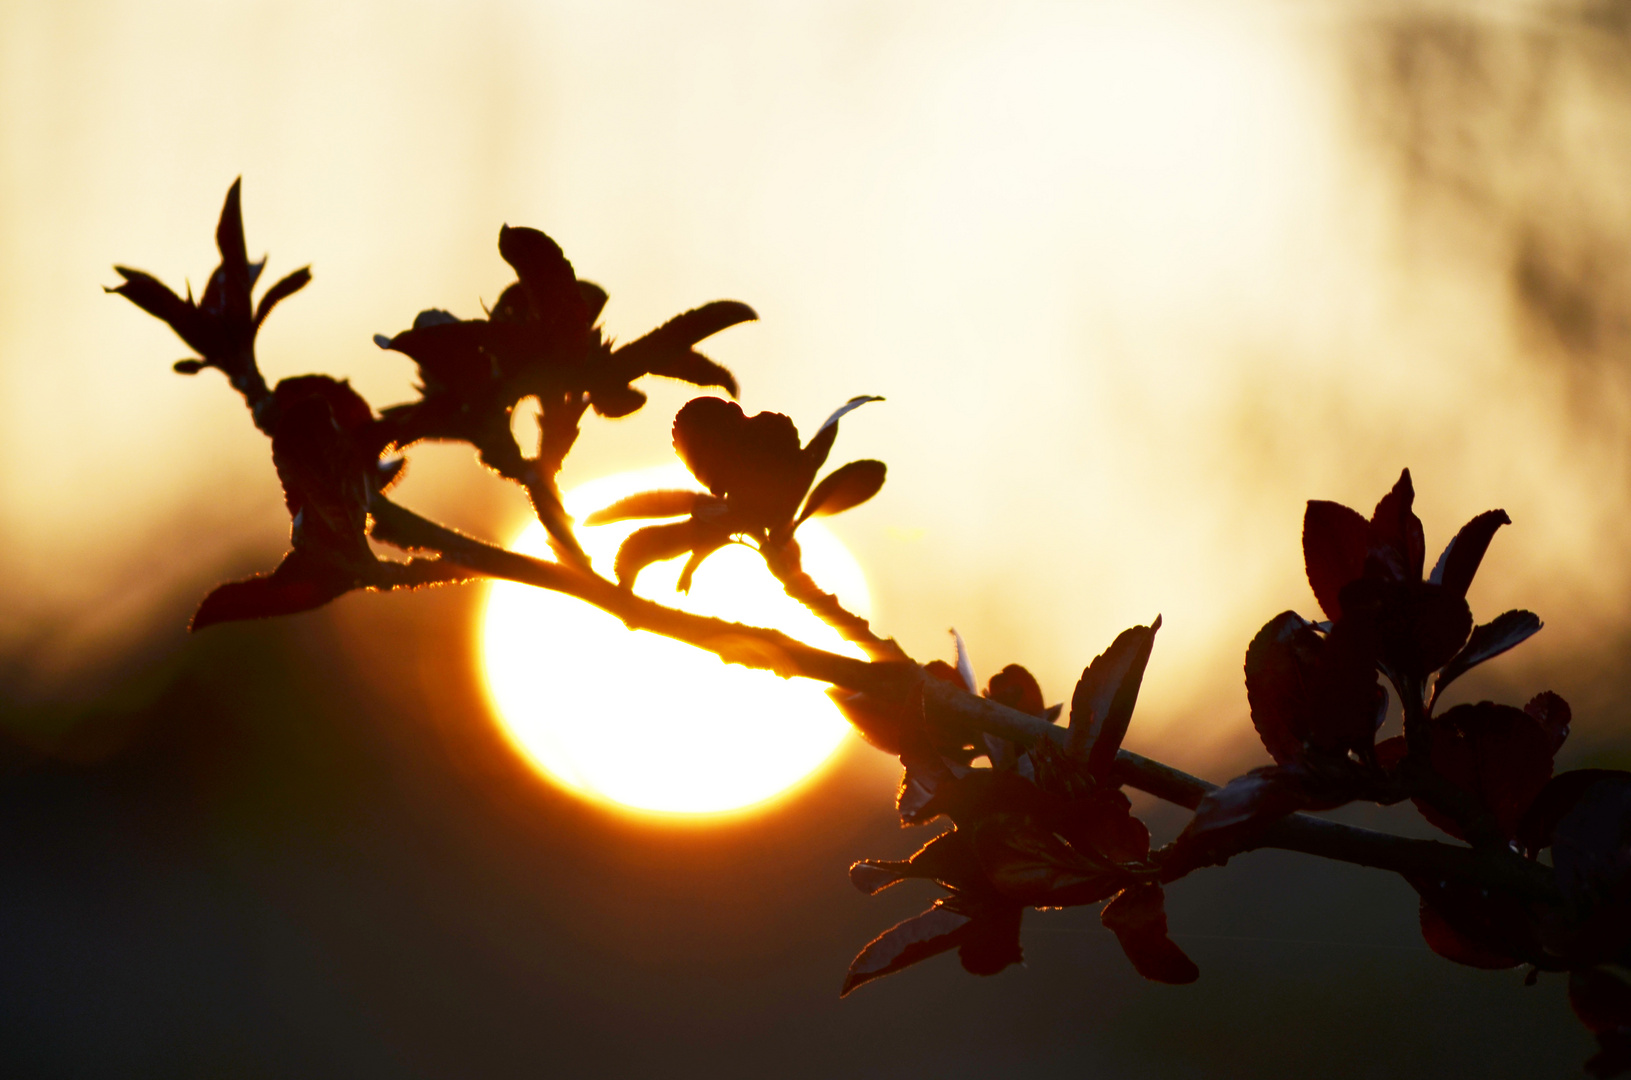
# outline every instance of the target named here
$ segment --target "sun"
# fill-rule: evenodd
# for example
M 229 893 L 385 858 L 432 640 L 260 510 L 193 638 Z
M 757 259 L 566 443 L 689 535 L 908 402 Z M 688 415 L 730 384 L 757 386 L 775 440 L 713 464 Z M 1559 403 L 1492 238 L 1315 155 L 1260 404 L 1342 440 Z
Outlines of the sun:
M 642 631 L 629 631 L 615 618 L 580 601 L 507 581 L 491 584 L 482 623 L 481 651 L 490 701 L 502 729 L 526 759 L 548 778 L 577 793 L 637 810 L 689 815 L 726 812 L 762 803 L 803 782 L 832 757 L 850 729 L 817 683 L 726 665 L 705 651 Z M 783 593 L 753 550 L 731 544 L 702 564 L 688 596 L 674 591 L 682 559 L 652 565 L 638 577 L 638 595 L 686 610 L 779 629 L 819 647 L 860 657 L 861 652 Z M 869 601 L 864 575 L 854 558 L 818 520 L 803 523 L 798 535 L 807 571 L 855 612 L 868 615 Z M 697 486 L 683 467 L 673 466 L 614 475 L 578 486 L 563 498 L 568 512 L 578 518 L 636 491 Z M 618 545 L 640 522 L 580 528 L 579 537 L 598 570 L 608 575 Z M 510 546 L 529 554 L 548 555 L 545 533 L 533 523 Z

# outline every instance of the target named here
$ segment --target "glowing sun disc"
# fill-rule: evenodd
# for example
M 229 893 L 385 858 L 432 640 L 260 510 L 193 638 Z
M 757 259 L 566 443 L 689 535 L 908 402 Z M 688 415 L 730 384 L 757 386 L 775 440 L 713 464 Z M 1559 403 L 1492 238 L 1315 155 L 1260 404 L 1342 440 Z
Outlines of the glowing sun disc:
M 711 654 L 646 632 L 630 631 L 615 618 L 574 599 L 513 583 L 494 582 L 482 621 L 482 654 L 489 695 L 504 731 L 526 758 L 549 778 L 580 793 L 641 810 L 688 814 L 728 811 L 760 803 L 798 784 L 831 758 L 849 729 L 818 683 L 725 665 Z M 682 558 L 649 566 L 638 578 L 637 594 L 672 607 L 778 629 L 816 646 L 857 656 L 862 654 L 782 592 L 754 551 L 732 544 L 704 562 L 687 597 L 674 591 Z M 828 529 L 813 519 L 798 530 L 806 570 L 854 610 L 866 615 L 870 602 L 861 568 Z M 682 467 L 674 466 L 616 475 L 578 487 L 564 497 L 568 512 L 578 518 L 636 491 L 697 487 Z M 580 528 L 579 535 L 597 570 L 608 576 L 619 543 L 646 521 Z M 534 523 L 511 546 L 528 554 L 548 556 L 546 534 Z

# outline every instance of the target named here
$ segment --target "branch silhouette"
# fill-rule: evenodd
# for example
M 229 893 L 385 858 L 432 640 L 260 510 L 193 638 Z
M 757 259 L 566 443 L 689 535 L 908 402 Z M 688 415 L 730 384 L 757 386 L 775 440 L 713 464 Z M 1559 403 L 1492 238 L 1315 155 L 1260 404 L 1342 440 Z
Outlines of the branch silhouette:
M 255 336 L 271 309 L 310 281 L 307 269 L 288 275 L 250 304 L 263 262 L 247 262 L 238 182 L 232 184 L 216 230 L 221 260 L 200 300 L 179 297 L 149 274 L 119 266 L 117 292 L 168 324 L 197 354 L 176 371 L 222 370 L 267 436 L 291 521 L 290 551 L 273 571 L 216 588 L 200 605 L 192 627 L 306 611 L 346 593 L 499 578 L 561 593 L 608 612 L 630 627 L 688 643 L 730 663 L 820 681 L 857 732 L 903 765 L 897 811 L 908 826 L 948 818 L 952 825 L 907 860 L 863 860 L 850 867 L 851 882 L 869 895 L 912 878 L 932 882 L 942 893 L 924 912 L 883 932 L 851 961 L 841 993 L 954 949 L 968 972 L 992 975 L 1021 959 L 1020 930 L 1026 909 L 1094 905 L 1138 972 L 1163 983 L 1190 983 L 1200 972 L 1168 934 L 1164 887 L 1249 850 L 1275 847 L 1399 874 L 1418 893 L 1423 938 L 1441 957 L 1470 966 L 1568 973 L 1570 1001 L 1601 1047 L 1586 1067 L 1599 1077 L 1631 1073 L 1631 773 L 1552 769 L 1571 722 L 1567 703 L 1546 691 L 1520 706 L 1483 702 L 1436 709 L 1444 686 L 1537 633 L 1540 619 L 1518 610 L 1477 625 L 1465 597 L 1505 513 L 1490 510 L 1463 526 L 1430 569 L 1408 469 L 1368 516 L 1330 501 L 1309 502 L 1302 534 L 1305 569 L 1323 620 L 1286 611 L 1268 621 L 1245 649 L 1245 684 L 1253 725 L 1273 762 L 1217 786 L 1123 747 L 1161 620 L 1126 630 L 1086 666 L 1067 706 L 1049 706 L 1032 674 L 1012 663 L 978 687 L 966 656 L 918 663 L 804 571 L 796 531 L 810 517 L 844 512 L 873 498 L 886 482 L 883 462 L 856 459 L 821 476 L 844 416 L 877 398 L 852 397 L 805 442 L 789 418 L 709 395 L 690 400 L 673 419 L 673 446 L 699 488 L 639 493 L 589 515 L 585 523 L 649 520 L 623 540 L 611 580 L 595 571 L 562 504 L 557 479 L 591 412 L 611 421 L 632 415 L 647 402 L 635 382 L 654 375 L 737 394 L 734 376 L 695 349 L 707 337 L 757 317 L 740 301 L 706 303 L 615 349 L 598 326 L 607 292 L 579 278 L 559 246 L 539 230 L 504 226 L 497 247 L 517 276 L 482 319 L 426 309 L 402 332 L 375 341 L 418 365 L 419 398 L 377 412 L 344 381 L 314 374 L 267 385 L 255 360 Z M 522 487 L 549 536 L 555 560 L 533 558 L 466 535 L 397 504 L 388 494 L 413 446 L 426 440 L 466 442 L 485 466 Z M 647 565 L 683 557 L 682 592 L 702 562 L 731 542 L 752 547 L 784 591 L 865 653 L 866 660 L 819 649 L 773 629 L 690 613 L 637 596 L 632 587 Z M 1419 840 L 1358 828 L 1313 815 L 1357 801 L 1408 802 L 1453 842 Z M 1122 789 L 1137 789 L 1194 812 L 1174 842 L 1156 849 Z M 512 433 L 512 410 L 526 397 L 540 402 L 537 452 L 525 457 Z M 1403 735 L 1378 741 L 1390 687 L 1403 706 Z M 413 554 L 406 562 L 379 559 L 369 538 Z

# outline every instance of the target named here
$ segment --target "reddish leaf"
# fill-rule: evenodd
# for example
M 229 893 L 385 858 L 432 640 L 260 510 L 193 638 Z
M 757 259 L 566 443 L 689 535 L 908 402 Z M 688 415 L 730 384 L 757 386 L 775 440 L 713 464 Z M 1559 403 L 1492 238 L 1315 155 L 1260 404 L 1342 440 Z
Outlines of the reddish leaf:
M 1345 800 L 1312 791 L 1307 772 L 1293 767 L 1279 765 L 1257 768 L 1206 794 L 1196 808 L 1194 816 L 1174 842 L 1168 860 L 1187 868 L 1223 863 L 1233 855 L 1249 848 L 1266 827 L 1292 813 L 1309 808 L 1328 808 Z
M 925 912 L 899 923 L 868 944 L 852 961 L 841 989 L 841 997 L 870 981 L 899 971 L 920 961 L 958 947 L 966 935 L 965 931 L 974 921 L 971 917 L 948 909 L 938 903 Z
M 975 915 L 974 920 L 963 933 L 959 946 L 959 959 L 965 971 L 977 975 L 995 975 L 1009 966 L 1024 961 L 1019 939 L 1024 907 L 1016 904 L 984 905 Z M 943 902 L 954 908 L 959 904 L 960 898 L 955 896 Z
M 910 750 L 927 754 L 928 746 L 923 730 L 921 702 L 905 702 L 884 700 L 867 694 L 851 692 L 840 687 L 831 687 L 826 692 L 844 716 L 870 744 L 892 755 L 900 755 Z
M 1520 961 L 1484 946 L 1462 935 L 1429 904 L 1423 899 L 1419 905 L 1419 918 L 1423 937 L 1430 949 L 1440 956 L 1462 965 L 1488 970 L 1507 969 L 1518 965 Z
M 1043 716 L 1046 711 L 1046 705 L 1038 683 L 1028 670 L 1017 664 L 1010 664 L 991 677 L 984 694 L 987 698 L 1032 716 Z
M 1572 971 L 1569 977 L 1569 1001 L 1579 1020 L 1594 1034 L 1631 1029 L 1631 971 L 1621 965 L 1604 965 Z
M 1512 523 L 1504 510 L 1491 510 L 1478 515 L 1466 524 L 1445 548 L 1429 577 L 1429 582 L 1442 585 L 1453 594 L 1464 598 L 1493 536 L 1498 527 Z
M 1567 702 L 1554 692 L 1544 691 L 1534 697 L 1525 705 L 1524 712 L 1537 722 L 1551 739 L 1553 753 L 1560 749 L 1569 734 L 1572 712 Z
M 1465 644 L 1443 667 L 1439 674 L 1435 688 L 1435 695 L 1468 670 L 1513 648 L 1540 630 L 1543 625 L 1539 617 L 1527 611 L 1513 610 L 1504 613 L 1490 622 L 1475 627 Z
M 1369 525 L 1368 548 L 1366 559 L 1366 574 L 1377 573 L 1389 580 L 1414 583 L 1421 582 L 1425 556 L 1425 541 L 1421 522 L 1412 509 L 1414 495 L 1409 470 L 1404 469 L 1394 487 L 1377 505 Z
M 1516 837 L 1518 825 L 1551 776 L 1557 742 L 1553 732 L 1534 717 L 1513 707 L 1487 702 L 1458 705 L 1434 719 L 1430 732 L 1430 762 L 1433 770 L 1487 808 L 1501 834 L 1509 839 Z M 1465 839 L 1459 824 L 1440 809 L 1417 799 L 1417 806 L 1430 822 L 1457 838 Z
M 963 888 L 980 880 L 982 875 L 981 863 L 966 833 L 954 829 L 933 839 L 905 861 L 861 860 L 850 867 L 851 882 L 862 892 L 873 895 L 885 888 L 909 878 L 934 880 L 949 888 Z
M 1394 678 L 1423 678 L 1447 664 L 1467 642 L 1472 629 L 1472 617 L 1465 600 L 1436 585 L 1419 582 L 1401 582 L 1367 577 L 1344 587 L 1342 594 L 1344 617 L 1333 632 L 1349 638 Z
M 1086 851 L 1095 851 L 1104 858 L 1114 863 L 1123 864 L 1142 862 L 1148 859 L 1150 852 L 1150 835 L 1145 824 L 1131 813 L 1131 803 L 1123 792 L 1116 788 L 1101 787 L 1072 799 L 1060 825 L 1061 830 L 1074 847 Z
M 1067 906 L 1097 902 L 1115 893 L 1125 882 L 1125 876 L 1078 853 L 1049 830 L 1030 819 L 1014 815 L 1000 815 L 980 823 L 974 833 L 979 863 L 990 883 L 1008 899 L 1028 906 Z
M 830 516 L 847 510 L 866 502 L 878 493 L 885 481 L 886 467 L 882 461 L 863 459 L 846 464 L 824 478 L 810 494 L 798 519 L 800 522 L 812 516 Z
M 1539 941 L 1536 916 L 1523 899 L 1510 892 L 1494 890 L 1459 880 L 1431 880 L 1408 878 L 1422 899 L 1421 925 L 1425 941 L 1435 952 L 1458 963 L 1487 968 L 1510 967 L 1516 962 L 1549 963 Z
M 1195 964 L 1169 937 L 1164 905 L 1164 893 L 1160 885 L 1151 883 L 1130 886 L 1109 902 L 1101 913 L 1101 922 L 1113 932 L 1136 970 L 1147 979 L 1170 984 L 1186 984 L 1197 980 L 1199 972 Z
M 1111 646 L 1085 669 L 1073 693 L 1067 749 L 1086 762 L 1089 774 L 1102 782 L 1108 779 L 1131 720 L 1144 673 L 1161 620 L 1158 615 L 1151 625 L 1132 627 L 1120 633 Z
M 585 525 L 598 525 L 631 519 L 679 517 L 689 515 L 696 511 L 703 500 L 713 501 L 702 492 L 679 490 L 660 490 L 640 493 L 626 497 L 588 515 L 584 520 Z
M 1307 576 L 1320 607 L 1332 621 L 1341 617 L 1340 592 L 1343 587 L 1363 574 L 1369 534 L 1369 523 L 1357 511 L 1333 502 L 1316 500 L 1308 502 L 1303 525 L 1303 546 Z
M 1322 637 L 1307 620 L 1288 610 L 1266 623 L 1247 648 L 1244 667 L 1249 706 L 1253 723 L 1270 755 L 1282 765 L 1299 759 L 1307 746 L 1334 755 L 1369 748 L 1385 713 L 1386 696 L 1368 659 L 1344 638 Z
M 281 616 L 315 609 L 359 585 L 353 574 L 296 549 L 287 555 L 273 573 L 220 585 L 204 599 L 191 620 L 190 630 L 196 632 L 216 623 Z
M 632 588 L 640 572 L 653 563 L 675 558 L 692 550 L 705 542 L 706 537 L 693 519 L 680 522 L 644 527 L 630 534 L 620 546 L 614 562 L 614 572 L 619 585 Z

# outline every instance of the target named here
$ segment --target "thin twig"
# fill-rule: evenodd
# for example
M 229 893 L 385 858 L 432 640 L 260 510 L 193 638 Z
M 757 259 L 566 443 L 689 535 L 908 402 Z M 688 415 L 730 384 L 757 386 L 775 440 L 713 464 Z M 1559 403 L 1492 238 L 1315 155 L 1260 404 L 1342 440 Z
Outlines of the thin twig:
M 824 591 L 802 567 L 796 558 L 789 558 L 785 548 L 767 546 L 762 552 L 766 566 L 788 595 L 835 630 L 846 640 L 861 647 L 873 661 L 909 662 L 911 658 L 892 638 L 879 637 L 866 619 L 848 610 L 834 594 Z

